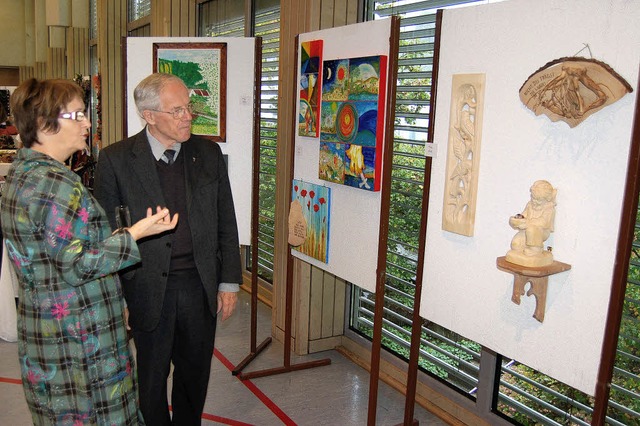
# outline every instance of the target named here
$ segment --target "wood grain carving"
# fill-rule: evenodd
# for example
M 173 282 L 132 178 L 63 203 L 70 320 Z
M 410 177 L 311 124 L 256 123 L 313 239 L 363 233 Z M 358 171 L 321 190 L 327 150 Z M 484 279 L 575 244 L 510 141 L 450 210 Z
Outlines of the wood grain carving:
M 633 91 L 632 87 L 606 63 L 597 60 L 578 57 L 556 59 L 546 64 L 530 76 L 522 86 L 519 91 L 521 101 L 537 115 L 543 114 L 547 116 L 553 121 L 564 121 L 571 127 L 575 127 L 591 115 L 603 108 L 615 102 L 628 93 Z
M 485 74 L 458 74 L 453 76 L 449 131 L 448 140 L 445 190 L 444 197 L 442 229 L 448 231 L 467 236 L 473 236 L 474 230 L 479 168 L 483 105 L 485 85 Z

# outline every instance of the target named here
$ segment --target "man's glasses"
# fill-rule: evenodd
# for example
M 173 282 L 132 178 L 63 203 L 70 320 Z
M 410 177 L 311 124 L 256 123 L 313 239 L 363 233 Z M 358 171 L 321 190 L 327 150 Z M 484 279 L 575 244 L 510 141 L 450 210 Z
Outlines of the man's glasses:
M 179 107 L 175 108 L 171 111 L 151 110 L 152 111 L 169 114 L 172 114 L 173 118 L 177 120 L 180 120 L 184 118 L 187 113 L 188 112 L 191 116 L 193 113 L 193 104 L 189 104 L 185 107 Z
M 58 118 L 74 120 L 80 122 L 87 120 L 88 118 L 86 113 L 82 111 L 75 111 L 71 112 L 66 112 L 59 114 Z

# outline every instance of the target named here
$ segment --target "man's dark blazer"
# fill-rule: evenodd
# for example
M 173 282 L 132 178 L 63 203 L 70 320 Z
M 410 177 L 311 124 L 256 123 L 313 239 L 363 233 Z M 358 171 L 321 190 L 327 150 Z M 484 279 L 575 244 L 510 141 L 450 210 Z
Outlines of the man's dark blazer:
M 192 135 L 190 139 L 182 144 L 179 155 L 183 156 L 188 219 L 191 232 L 195 262 L 208 297 L 208 302 L 212 315 L 216 315 L 218 286 L 220 282 L 231 283 L 242 283 L 242 278 L 236 218 L 226 166 L 220 147 L 214 142 Z M 139 133 L 107 147 L 100 152 L 95 176 L 94 195 L 105 210 L 115 230 L 115 207 L 119 205 L 129 206 L 132 224 L 146 216 L 147 207 L 166 206 L 159 180 L 156 163 L 146 136 L 146 128 Z M 130 314 L 129 323 L 134 330 L 151 331 L 157 326 L 160 317 L 169 270 L 171 250 L 171 237 L 169 232 L 137 241 L 143 261 L 121 274 L 122 285 Z

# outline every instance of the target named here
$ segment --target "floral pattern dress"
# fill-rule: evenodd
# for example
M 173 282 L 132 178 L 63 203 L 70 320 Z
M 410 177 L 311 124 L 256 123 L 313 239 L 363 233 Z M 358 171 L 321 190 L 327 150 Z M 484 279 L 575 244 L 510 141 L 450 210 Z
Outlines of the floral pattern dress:
M 129 233 L 122 231 L 112 234 L 105 212 L 76 175 L 59 162 L 34 150 L 23 148 L 19 152 L 7 177 L 1 199 L 0 218 L 9 257 L 15 268 L 20 284 L 18 314 L 18 349 L 24 392 L 35 425 L 136 425 L 144 424 L 138 408 L 133 359 L 129 349 L 124 317 L 124 302 L 119 280 L 115 272 L 140 261 L 138 247 Z

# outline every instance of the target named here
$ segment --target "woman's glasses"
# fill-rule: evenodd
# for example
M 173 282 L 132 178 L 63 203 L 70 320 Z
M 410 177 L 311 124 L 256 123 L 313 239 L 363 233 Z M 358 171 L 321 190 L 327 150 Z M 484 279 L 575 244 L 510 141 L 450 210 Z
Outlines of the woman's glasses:
M 66 112 L 59 114 L 58 118 L 74 120 L 80 122 L 81 122 L 88 119 L 88 118 L 85 112 L 81 111 L 75 111 L 71 112 Z

